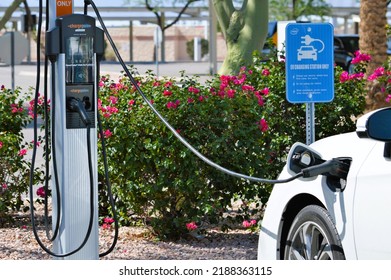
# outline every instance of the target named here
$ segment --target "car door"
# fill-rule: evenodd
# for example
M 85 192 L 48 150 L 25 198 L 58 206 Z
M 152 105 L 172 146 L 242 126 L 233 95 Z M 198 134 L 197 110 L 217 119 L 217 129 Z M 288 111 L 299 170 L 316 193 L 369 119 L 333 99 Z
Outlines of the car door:
M 391 259 L 391 244 L 390 240 L 391 232 L 391 159 L 383 156 L 385 144 L 381 142 L 378 142 L 358 172 L 353 211 L 354 231 L 356 250 L 358 259 Z

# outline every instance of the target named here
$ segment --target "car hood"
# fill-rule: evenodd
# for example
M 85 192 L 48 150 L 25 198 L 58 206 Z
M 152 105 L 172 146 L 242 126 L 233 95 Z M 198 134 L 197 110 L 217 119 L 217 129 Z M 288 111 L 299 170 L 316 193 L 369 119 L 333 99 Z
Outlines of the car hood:
M 310 147 L 320 153 L 323 159 L 327 160 L 332 158 L 341 157 L 350 157 L 356 160 L 364 160 L 375 145 L 380 143 L 382 143 L 371 139 L 365 139 L 359 138 L 355 132 L 351 132 L 337 135 L 325 138 L 317 141 L 310 145 Z

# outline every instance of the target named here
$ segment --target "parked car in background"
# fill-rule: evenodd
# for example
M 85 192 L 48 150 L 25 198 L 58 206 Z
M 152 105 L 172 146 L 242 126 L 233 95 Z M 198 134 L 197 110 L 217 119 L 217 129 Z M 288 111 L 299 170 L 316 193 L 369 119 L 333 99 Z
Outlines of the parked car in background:
M 391 106 L 368 113 L 358 120 L 356 132 L 337 135 L 317 141 L 309 146 L 299 143 L 294 144 L 288 156 L 286 165 L 280 175 L 279 179 L 286 179 L 299 174 L 300 178 L 287 183 L 275 185 L 267 204 L 259 235 L 258 258 L 263 260 L 296 259 L 301 260 L 376 259 L 391 259 L 391 246 L 390 240 L 391 225 L 390 221 L 391 204 Z
M 334 35 L 334 58 L 336 65 L 341 66 L 344 70 L 350 73 L 354 72 L 353 71 L 354 65 L 351 64 L 355 52 L 360 49 L 359 46 L 359 34 L 351 34 L 349 35 Z M 387 52 L 388 56 L 391 56 L 391 39 L 388 39 L 387 44 Z
M 335 64 L 341 67 L 346 71 L 352 74 L 353 70 L 353 65 L 350 65 L 356 51 L 359 50 L 359 37 L 356 33 L 351 35 L 334 35 L 334 56 Z

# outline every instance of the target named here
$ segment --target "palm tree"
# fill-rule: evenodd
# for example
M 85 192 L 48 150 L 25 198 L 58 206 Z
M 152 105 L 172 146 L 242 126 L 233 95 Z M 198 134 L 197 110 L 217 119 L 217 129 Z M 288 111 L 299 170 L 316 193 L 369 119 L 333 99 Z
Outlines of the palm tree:
M 370 54 L 372 58 L 367 69 L 367 73 L 372 73 L 377 68 L 381 66 L 387 59 L 387 37 L 386 30 L 387 20 L 386 16 L 388 1 L 386 0 L 361 0 L 360 9 L 360 18 L 359 31 L 360 39 L 359 43 L 361 52 Z M 368 92 L 366 100 L 366 110 L 370 111 L 386 105 L 384 101 L 385 99 L 384 92 L 379 90 L 379 86 L 375 85 L 368 88 Z
M 370 73 L 385 62 L 387 58 L 387 39 L 386 30 L 387 20 L 386 16 L 387 8 L 387 0 L 361 0 L 360 9 L 360 17 L 359 32 L 360 38 L 359 45 L 362 52 L 371 54 L 372 58 L 371 62 L 368 68 L 367 72 Z

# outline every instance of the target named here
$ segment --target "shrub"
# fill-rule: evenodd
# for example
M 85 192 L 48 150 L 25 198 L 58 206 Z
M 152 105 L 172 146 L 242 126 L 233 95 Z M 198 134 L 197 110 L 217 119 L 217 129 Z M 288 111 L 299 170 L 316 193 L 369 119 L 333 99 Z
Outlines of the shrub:
M 13 91 L 2 86 L 0 90 L 0 225 L 10 219 L 9 214 L 13 211 L 20 210 L 24 202 L 22 195 L 27 194 L 29 179 L 30 163 L 26 158 L 26 154 L 33 143 L 25 143 L 22 128 L 30 122 L 31 118 L 24 106 L 31 96 L 31 93 L 22 93 L 20 87 Z
M 145 223 L 150 226 L 160 238 L 178 238 L 187 232 L 186 224 L 193 223 L 199 228 L 208 223 L 223 223 L 223 228 L 228 226 L 226 214 L 234 201 L 239 201 L 238 220 L 248 219 L 252 214 L 249 205 L 253 201 L 258 214 L 267 201 L 272 186 L 250 182 L 229 176 L 205 164 L 184 147 L 153 113 L 124 75 L 117 83 L 105 76 L 101 78 L 99 108 L 103 117 L 111 177 L 121 224 L 130 224 L 133 216 L 142 217 Z M 255 54 L 253 65 L 242 68 L 237 76 L 217 76 L 204 85 L 200 83 L 197 77 L 187 77 L 183 71 L 179 81 L 169 78 L 158 78 L 151 72 L 147 72 L 145 77 L 136 76 L 137 81 L 146 96 L 178 132 L 199 151 L 218 164 L 237 172 L 270 179 L 276 178 L 284 164 L 287 151 L 295 141 L 305 142 L 305 105 L 287 103 L 285 96 L 285 62 L 272 59 L 266 61 Z M 316 139 L 322 138 L 354 129 L 354 120 L 364 109 L 364 80 L 358 75 L 345 80 L 339 80 L 344 74 L 337 66 L 335 73 L 335 99 L 332 103 L 316 104 Z M 100 209 L 104 214 L 108 209 Z

